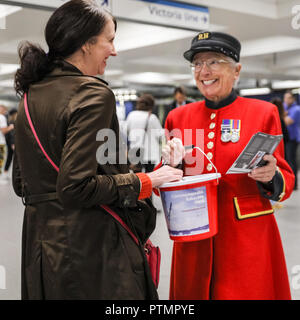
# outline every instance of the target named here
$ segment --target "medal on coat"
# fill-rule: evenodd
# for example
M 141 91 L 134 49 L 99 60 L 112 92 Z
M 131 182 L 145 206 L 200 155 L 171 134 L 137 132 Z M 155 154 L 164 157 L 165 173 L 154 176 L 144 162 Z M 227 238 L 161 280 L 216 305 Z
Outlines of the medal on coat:
M 221 130 L 221 141 L 224 142 L 228 142 L 230 141 L 234 143 L 238 142 L 240 138 L 241 120 L 225 119 L 223 121 L 222 119 Z
M 231 121 L 233 120 L 228 119 L 224 119 L 223 121 L 222 119 L 221 130 L 221 141 L 225 142 L 229 142 L 231 139 Z
M 241 121 L 242 120 L 231 120 L 233 121 L 232 130 L 231 141 L 234 143 L 238 142 L 240 138 Z

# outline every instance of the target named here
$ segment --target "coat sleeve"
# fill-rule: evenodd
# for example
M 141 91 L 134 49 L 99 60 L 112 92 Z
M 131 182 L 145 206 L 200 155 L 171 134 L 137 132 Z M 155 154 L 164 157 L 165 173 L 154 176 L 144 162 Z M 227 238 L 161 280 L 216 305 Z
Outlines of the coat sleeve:
M 102 129 L 109 129 L 115 109 L 115 99 L 111 90 L 100 83 L 89 82 L 82 84 L 68 105 L 66 141 L 63 148 L 58 177 L 57 182 L 57 187 L 58 197 L 65 207 L 91 207 L 97 205 L 104 204 L 125 207 L 135 206 L 140 192 L 140 180 L 136 175 L 131 173 L 110 175 L 98 175 L 97 170 L 99 165 L 96 158 L 97 149 L 104 143 L 96 140 L 97 133 Z
M 277 171 L 273 179 L 269 185 L 265 185 L 261 183 L 258 183 L 258 186 L 262 195 L 267 198 L 277 201 L 282 201 L 288 198 L 291 194 L 293 190 L 295 178 L 292 170 L 288 164 L 284 157 L 284 143 L 283 138 L 282 140 L 276 149 L 273 155 L 277 161 Z M 266 113 L 267 115 L 264 126 L 265 128 L 264 132 L 270 134 L 274 135 L 278 135 L 282 134 L 281 124 L 277 108 L 272 106 L 272 108 L 269 113 Z

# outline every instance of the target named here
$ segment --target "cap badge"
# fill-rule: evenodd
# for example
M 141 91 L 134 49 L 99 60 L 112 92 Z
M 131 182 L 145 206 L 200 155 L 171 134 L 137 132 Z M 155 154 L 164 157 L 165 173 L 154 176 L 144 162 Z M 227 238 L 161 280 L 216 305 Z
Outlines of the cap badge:
M 209 32 L 202 32 L 204 33 L 200 33 L 198 36 L 198 40 L 205 40 L 210 38 L 211 37 L 211 33 Z

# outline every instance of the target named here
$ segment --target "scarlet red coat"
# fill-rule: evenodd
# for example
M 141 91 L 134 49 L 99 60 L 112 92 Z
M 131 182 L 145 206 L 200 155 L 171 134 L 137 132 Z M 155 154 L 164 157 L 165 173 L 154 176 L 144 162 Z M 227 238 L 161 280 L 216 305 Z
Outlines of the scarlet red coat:
M 257 183 L 246 174 L 226 174 L 227 171 L 255 133 L 262 132 L 276 135 L 281 134 L 281 126 L 277 108 L 272 104 L 258 100 L 238 97 L 232 103 L 219 109 L 213 109 L 206 106 L 205 101 L 189 104 L 176 109 L 170 113 L 166 121 L 166 129 L 170 130 L 179 129 L 182 134 L 183 143 L 187 145 L 192 143 L 200 147 L 208 154 L 222 176 L 218 189 L 218 233 L 215 237 L 205 240 L 184 243 L 174 242 L 171 276 L 170 299 L 291 299 L 284 254 L 278 229 L 269 200 L 262 196 Z M 282 201 L 289 197 L 293 189 L 294 183 L 294 176 L 284 157 L 284 147 L 282 141 L 274 153 L 283 182 L 282 187 L 278 200 Z M 223 119 L 232 119 L 241 120 L 240 139 L 237 143 L 221 141 L 221 125 Z M 185 173 L 191 175 L 214 172 L 206 159 L 192 169 L 193 165 L 185 166 Z M 192 137 L 183 134 L 184 129 L 192 129 Z M 199 159 L 204 159 L 198 150 L 194 150 L 194 155 Z M 177 130 L 173 136 L 180 136 Z

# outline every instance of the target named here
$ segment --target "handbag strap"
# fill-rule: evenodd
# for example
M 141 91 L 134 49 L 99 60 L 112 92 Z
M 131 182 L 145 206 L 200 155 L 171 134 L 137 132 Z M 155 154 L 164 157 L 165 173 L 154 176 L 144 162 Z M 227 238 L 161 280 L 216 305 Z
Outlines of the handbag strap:
M 24 105 L 25 111 L 30 127 L 35 138 L 40 148 L 44 155 L 51 164 L 54 169 L 55 169 L 58 173 L 59 169 L 52 160 L 47 153 L 43 147 L 38 137 L 33 124 L 30 116 L 29 111 L 27 100 L 27 95 L 25 92 L 24 97 Z
M 139 242 L 137 238 L 130 229 L 125 222 L 121 219 L 119 215 L 110 208 L 109 207 L 105 205 L 101 205 L 101 207 L 105 210 L 120 223 L 123 227 L 130 235 L 138 246 L 139 244 Z
M 149 113 L 147 117 L 146 124 L 144 131 L 143 141 L 143 145 L 144 145 L 147 131 L 148 131 L 149 120 L 151 115 L 151 113 Z
M 30 116 L 27 100 L 27 95 L 25 92 L 24 97 L 24 105 L 26 116 L 30 126 L 32 132 L 41 150 L 46 158 L 52 166 L 59 173 L 59 169 L 52 160 L 43 147 L 39 139 L 37 134 Z M 137 238 L 126 224 L 120 217 L 119 215 L 106 205 L 100 205 L 103 209 L 109 213 L 113 218 L 119 222 L 122 226 L 130 235 L 133 239 L 138 246 L 139 242 Z

